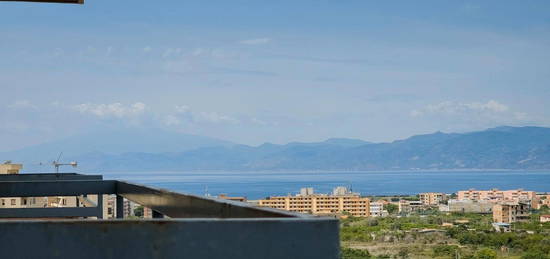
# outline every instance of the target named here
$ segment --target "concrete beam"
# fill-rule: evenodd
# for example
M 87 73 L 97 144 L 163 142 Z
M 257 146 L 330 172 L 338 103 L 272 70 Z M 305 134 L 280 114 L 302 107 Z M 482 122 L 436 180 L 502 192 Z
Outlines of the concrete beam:
M 116 181 L 112 180 L 87 180 L 85 181 L 41 181 L 19 182 L 0 182 L 0 197 L 30 197 L 53 196 L 78 196 L 82 194 L 112 194 L 116 193 Z
M 87 175 L 72 173 L 62 173 L 58 174 L 52 173 L 40 173 L 38 174 L 4 174 L 0 175 L 0 182 L 7 181 L 48 181 L 71 180 L 102 180 L 104 176 L 100 175 Z
M 306 218 L 314 216 L 267 208 L 258 208 L 246 203 L 198 196 L 194 195 L 177 193 L 166 190 L 161 190 L 145 186 L 118 181 L 117 184 L 117 194 L 122 196 L 127 199 L 142 205 L 169 217 L 174 218 L 236 218 L 295 217 Z
M 90 217 L 99 216 L 97 207 L 65 207 L 61 208 L 0 208 L 0 218 L 55 218 L 78 217 Z

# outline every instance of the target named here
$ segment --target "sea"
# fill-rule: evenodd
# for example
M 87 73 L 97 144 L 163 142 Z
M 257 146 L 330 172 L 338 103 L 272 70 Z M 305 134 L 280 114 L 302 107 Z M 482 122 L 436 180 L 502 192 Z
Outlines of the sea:
M 301 187 L 313 187 L 316 193 L 330 193 L 334 187 L 345 186 L 365 196 L 388 195 L 410 195 L 425 192 L 436 192 L 453 193 L 459 190 L 497 188 L 502 190 L 519 188 L 541 192 L 550 192 L 550 170 L 540 171 L 477 170 L 472 171 L 397 171 L 393 172 L 345 171 L 281 171 L 235 172 L 205 171 L 197 172 L 103 172 L 105 179 L 121 180 L 148 185 L 177 192 L 199 195 L 208 195 L 215 196 L 221 194 L 226 194 L 230 196 L 244 196 L 250 199 L 261 199 L 269 196 L 293 194 L 298 193 Z

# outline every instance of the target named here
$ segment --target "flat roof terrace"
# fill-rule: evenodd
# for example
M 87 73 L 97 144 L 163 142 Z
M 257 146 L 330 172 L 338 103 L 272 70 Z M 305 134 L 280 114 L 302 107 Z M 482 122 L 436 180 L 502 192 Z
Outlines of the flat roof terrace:
M 116 180 L 103 180 L 102 175 L 62 174 L 21 174 L 17 175 L 0 175 L 0 197 L 28 197 L 98 195 L 97 207 L 23 208 L 0 208 L 0 254 L 15 258 L 222 258 L 339 258 L 339 220 L 266 208 L 258 208 L 246 203 L 174 192 Z M 153 219 L 123 219 L 123 198 L 153 209 Z M 101 219 L 103 214 L 101 198 L 103 194 L 116 195 L 116 219 L 106 220 Z M 81 219 L 52 219 L 62 217 L 97 217 L 99 220 Z

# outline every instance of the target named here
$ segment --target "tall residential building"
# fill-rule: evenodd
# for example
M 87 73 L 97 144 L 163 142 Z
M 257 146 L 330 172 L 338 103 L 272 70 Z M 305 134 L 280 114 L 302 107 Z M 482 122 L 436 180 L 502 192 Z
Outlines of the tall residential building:
M 431 192 L 427 192 L 429 193 L 420 193 L 419 196 L 421 202 L 425 205 L 437 205 L 447 200 L 447 195 L 443 193 Z
M 352 193 L 344 187 L 337 187 L 334 190 L 332 195 L 322 194 L 314 194 L 312 188 L 307 188 L 310 190 L 302 190 L 300 194 L 293 196 L 273 196 L 262 200 L 258 200 L 258 205 L 262 207 L 267 207 L 302 213 L 321 214 L 333 214 L 346 212 L 356 217 L 366 217 L 370 215 L 370 199 L 361 197 L 358 193 Z
M 530 210 L 530 205 L 526 203 L 518 202 L 505 202 L 501 204 L 495 204 L 493 207 L 493 221 L 496 223 L 511 223 L 519 221 L 524 221 L 529 220 L 530 215 L 529 208 Z
M 533 191 L 526 191 L 522 189 L 512 190 L 500 190 L 496 189 L 486 190 L 477 190 L 472 189 L 464 191 L 458 191 L 458 200 L 480 200 L 503 201 L 528 201 L 531 207 L 536 208 L 538 205 L 538 199 L 536 193 Z

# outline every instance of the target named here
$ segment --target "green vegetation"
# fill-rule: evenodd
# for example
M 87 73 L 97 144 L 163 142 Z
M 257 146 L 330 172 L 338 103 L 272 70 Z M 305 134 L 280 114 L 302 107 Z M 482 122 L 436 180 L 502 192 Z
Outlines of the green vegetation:
M 484 248 L 480 250 L 476 253 L 476 258 L 479 259 L 492 259 L 497 258 L 497 253 L 493 250 L 488 248 Z
M 369 252 L 365 249 L 361 249 L 345 248 L 345 247 L 341 249 L 341 258 L 344 259 L 354 259 L 367 258 L 371 258 L 371 256 Z
M 398 205 L 393 204 L 389 203 L 391 204 L 386 204 L 384 207 L 384 209 L 388 211 L 389 214 L 396 214 L 398 211 Z
M 143 206 L 139 206 L 135 208 L 134 211 L 134 215 L 137 217 L 143 217 L 144 213 L 144 209 Z
M 540 223 L 538 219 L 540 214 L 549 214 L 549 210 L 545 209 L 534 213 L 529 222 L 513 223 L 511 232 L 496 232 L 492 225 L 492 216 L 488 215 L 465 213 L 446 213 L 433 212 L 428 215 L 411 215 L 404 217 L 394 216 L 379 218 L 348 218 L 341 221 L 341 231 L 340 235 L 343 247 L 342 254 L 343 258 L 453 258 L 457 257 L 475 259 L 496 258 L 539 259 L 550 259 L 550 223 Z

